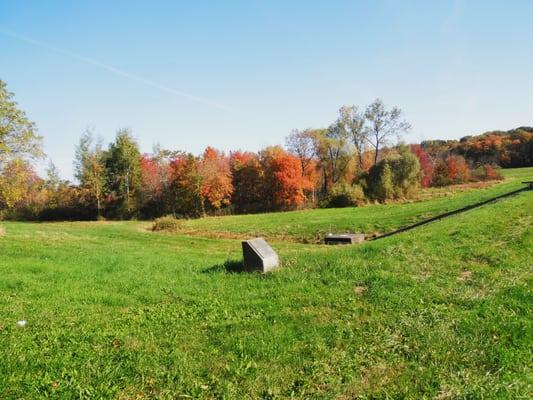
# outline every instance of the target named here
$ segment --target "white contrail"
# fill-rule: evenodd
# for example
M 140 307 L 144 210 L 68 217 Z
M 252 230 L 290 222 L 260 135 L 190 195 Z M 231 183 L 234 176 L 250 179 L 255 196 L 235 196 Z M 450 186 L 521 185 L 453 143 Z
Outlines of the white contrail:
M 234 110 L 222 104 L 203 98 L 199 97 L 174 89 L 138 75 L 133 74 L 101 62 L 97 60 L 80 55 L 33 39 L 20 35 L 4 28 L 0 28 L 0 33 L 8 36 L 34 45 L 51 51 L 65 55 L 69 57 L 108 71 L 114 74 L 146 85 L 178 96 L 220 109 L 233 112 Z

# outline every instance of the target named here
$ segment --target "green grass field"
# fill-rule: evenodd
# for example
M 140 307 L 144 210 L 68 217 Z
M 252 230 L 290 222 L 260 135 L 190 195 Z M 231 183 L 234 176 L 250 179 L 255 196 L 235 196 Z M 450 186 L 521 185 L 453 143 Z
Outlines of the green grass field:
M 519 187 L 520 180 L 533 179 L 533 168 L 508 171 L 507 181 L 487 189 L 456 191 L 445 197 L 407 204 L 213 218 L 189 221 L 185 229 L 194 235 L 152 233 L 144 222 L 38 223 L 3 222 L 4 233 L 0 241 L 0 399 L 146 399 L 213 398 L 242 399 L 306 398 L 319 399 L 386 398 L 433 399 L 530 399 L 533 395 L 533 284 L 533 190 L 387 239 L 339 248 L 297 242 L 313 240 L 325 231 L 386 231 L 421 218 L 487 198 Z M 267 235 L 280 256 L 284 267 L 265 276 L 227 271 L 240 260 L 240 241 L 223 237 L 257 234 Z M 27 327 L 17 328 L 16 321 L 26 319 Z

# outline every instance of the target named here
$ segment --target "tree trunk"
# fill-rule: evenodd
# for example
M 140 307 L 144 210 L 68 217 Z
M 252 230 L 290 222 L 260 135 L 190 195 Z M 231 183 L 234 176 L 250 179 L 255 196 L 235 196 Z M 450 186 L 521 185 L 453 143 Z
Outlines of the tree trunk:
M 100 217 L 101 217 L 101 202 L 100 197 L 101 196 L 97 195 L 97 216 Z

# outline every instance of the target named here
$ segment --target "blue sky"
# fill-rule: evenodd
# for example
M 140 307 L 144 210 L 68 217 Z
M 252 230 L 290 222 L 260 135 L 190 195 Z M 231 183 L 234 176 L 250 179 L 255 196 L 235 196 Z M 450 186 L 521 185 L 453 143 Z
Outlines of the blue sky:
M 119 127 L 131 127 L 143 150 L 149 152 L 154 145 L 200 153 L 208 144 L 225 150 L 234 149 L 258 150 L 269 144 L 281 144 L 292 128 L 325 127 L 335 119 L 338 108 L 344 104 L 366 105 L 379 96 L 387 104 L 401 107 L 413 128 L 406 141 L 417 141 L 430 138 L 457 138 L 469 134 L 533 124 L 533 53 L 533 1 L 107 1 L 34 1 L 0 0 L 0 75 L 45 138 L 45 150 L 66 178 L 71 178 L 74 147 L 84 129 L 90 126 L 109 143 Z

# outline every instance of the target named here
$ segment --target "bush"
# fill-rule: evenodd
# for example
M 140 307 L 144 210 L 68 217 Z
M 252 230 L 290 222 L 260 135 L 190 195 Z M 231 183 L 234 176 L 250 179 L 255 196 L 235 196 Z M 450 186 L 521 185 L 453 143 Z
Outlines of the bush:
M 364 202 L 365 198 L 364 192 L 362 186 L 357 184 L 355 185 L 350 185 L 346 183 L 342 183 L 334 186 L 325 201 L 325 207 L 337 208 L 346 207 L 356 206 Z
M 485 165 L 485 169 L 486 177 L 489 180 L 501 180 L 503 179 L 503 175 L 501 174 L 501 170 L 498 166 L 494 167 L 490 165 Z
M 500 168 L 487 164 L 483 164 L 478 167 L 474 170 L 472 175 L 474 179 L 480 181 L 495 180 L 499 180 L 504 179 L 500 171 Z
M 439 187 L 443 187 L 451 184 L 452 183 L 448 176 L 448 168 L 445 161 L 439 158 L 436 163 L 434 168 L 433 175 L 432 186 Z
M 405 147 L 401 146 L 399 151 L 399 155 L 386 159 L 382 160 L 371 168 L 367 177 L 367 192 L 370 197 L 382 201 L 397 198 L 408 198 L 413 197 L 417 194 L 420 187 L 421 170 L 418 158 Z
M 388 161 L 384 160 L 377 167 L 377 174 L 376 178 L 371 186 L 371 192 L 373 197 L 379 200 L 391 199 L 395 197 L 395 192 L 394 188 L 393 177 L 390 165 Z
M 167 231 L 174 232 L 179 230 L 183 225 L 183 221 L 177 218 L 173 215 L 168 215 L 155 219 L 152 227 L 152 231 Z

